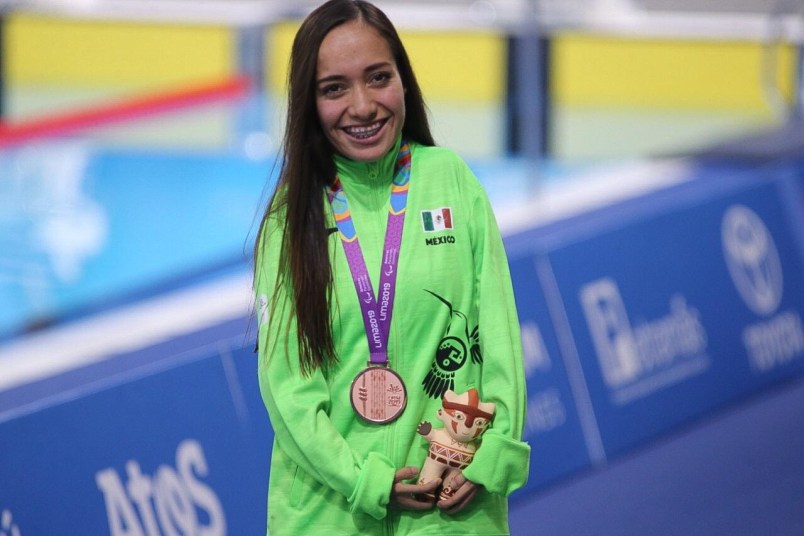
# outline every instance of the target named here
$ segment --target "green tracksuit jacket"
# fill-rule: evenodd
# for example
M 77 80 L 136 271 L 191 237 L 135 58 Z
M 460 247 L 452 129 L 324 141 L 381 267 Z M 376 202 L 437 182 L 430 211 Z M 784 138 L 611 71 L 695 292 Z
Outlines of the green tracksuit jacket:
M 258 306 L 260 387 L 275 434 L 271 464 L 268 506 L 268 529 L 271 536 L 431 534 L 508 534 L 506 496 L 527 481 L 530 447 L 521 441 L 526 399 L 519 329 L 506 255 L 487 197 L 467 165 L 449 149 L 411 144 L 412 168 L 389 344 L 389 365 L 405 379 L 408 404 L 400 419 L 388 425 L 366 424 L 355 415 L 349 397 L 351 381 L 367 365 L 369 350 L 357 296 L 338 232 L 329 236 L 335 290 L 331 308 L 334 341 L 340 363 L 330 371 L 303 378 L 299 370 L 295 329 L 286 292 L 274 293 L 280 240 L 279 216 L 269 218 L 257 258 L 255 285 Z M 415 430 L 424 419 L 442 425 L 436 418 L 443 391 L 450 387 L 459 394 L 475 386 L 482 401 L 496 403 L 495 417 L 464 476 L 483 486 L 471 505 L 455 516 L 443 514 L 437 509 L 417 514 L 387 507 L 395 471 L 405 466 L 421 467 L 428 450 L 427 442 Z M 361 164 L 336 156 L 336 163 L 376 294 L 397 144 L 382 161 Z M 428 215 L 450 209 L 441 230 L 429 231 Z

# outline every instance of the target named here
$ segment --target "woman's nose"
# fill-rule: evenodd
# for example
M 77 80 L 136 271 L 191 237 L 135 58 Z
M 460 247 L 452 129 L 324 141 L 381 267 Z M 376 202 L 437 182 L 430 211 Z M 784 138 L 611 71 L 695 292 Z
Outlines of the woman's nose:
M 371 96 L 370 92 L 365 88 L 360 87 L 353 91 L 350 109 L 351 114 L 355 117 L 360 118 L 372 118 L 376 112 L 376 104 Z

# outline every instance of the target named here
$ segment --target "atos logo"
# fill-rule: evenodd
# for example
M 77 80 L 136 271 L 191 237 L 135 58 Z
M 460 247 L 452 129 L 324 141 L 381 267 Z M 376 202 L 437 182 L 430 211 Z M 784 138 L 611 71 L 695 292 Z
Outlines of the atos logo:
M 783 279 L 780 258 L 773 239 L 767 228 L 755 212 L 743 205 L 735 205 L 728 209 L 723 218 L 721 227 L 722 245 L 727 266 L 735 287 L 746 304 L 756 314 L 764 316 L 770 315 L 778 308 L 782 297 Z
M 130 460 L 126 463 L 127 483 L 123 482 L 114 468 L 108 468 L 100 471 L 95 475 L 96 482 L 104 497 L 111 536 L 181 535 L 222 536 L 226 534 L 226 522 L 221 502 L 213 490 L 198 479 L 209 473 L 201 444 L 194 440 L 185 440 L 178 446 L 176 454 L 176 468 L 165 465 L 159 466 L 153 476 L 143 474 L 138 461 Z

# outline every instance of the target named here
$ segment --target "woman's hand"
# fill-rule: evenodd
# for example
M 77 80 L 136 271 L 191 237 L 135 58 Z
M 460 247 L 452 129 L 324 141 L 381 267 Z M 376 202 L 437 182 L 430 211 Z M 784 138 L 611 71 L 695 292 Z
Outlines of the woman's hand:
M 418 468 L 412 466 L 408 466 L 398 470 L 395 475 L 390 497 L 390 504 L 398 509 L 409 510 L 428 510 L 434 508 L 436 502 L 432 499 L 427 499 L 424 494 L 434 494 L 441 483 L 441 479 L 437 479 L 426 484 L 415 484 L 405 483 L 404 481 L 417 477 L 419 472 Z
M 437 505 L 444 513 L 452 515 L 457 513 L 464 509 L 474 498 L 480 488 L 480 486 L 466 479 L 462 474 L 458 474 L 452 481 L 450 485 L 453 495 L 448 499 L 438 501 Z

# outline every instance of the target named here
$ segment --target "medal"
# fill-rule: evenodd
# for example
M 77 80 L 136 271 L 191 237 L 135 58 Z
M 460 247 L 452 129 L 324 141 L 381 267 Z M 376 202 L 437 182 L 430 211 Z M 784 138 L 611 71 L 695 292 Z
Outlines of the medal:
M 396 170 L 392 185 L 379 288 L 379 301 L 374 292 L 351 217 L 345 193 L 338 178 L 328 190 L 328 195 L 360 304 L 369 348 L 370 358 L 367 368 L 359 373 L 353 381 L 350 392 L 351 403 L 357 415 L 368 422 L 382 424 L 394 421 L 401 415 L 406 405 L 406 390 L 401 376 L 390 368 L 388 360 L 388 342 L 395 291 L 396 276 L 408 193 L 411 166 L 410 147 L 403 139 L 397 157 Z
M 351 388 L 351 402 L 356 413 L 362 418 L 367 421 L 379 424 L 383 424 L 391 422 L 400 416 L 406 405 L 406 390 L 402 378 L 390 368 L 380 365 L 365 368 L 353 381 Z

